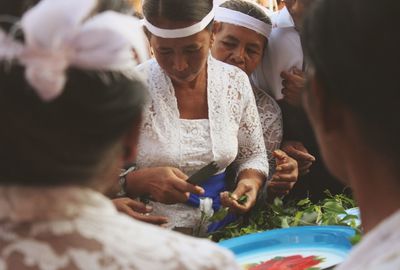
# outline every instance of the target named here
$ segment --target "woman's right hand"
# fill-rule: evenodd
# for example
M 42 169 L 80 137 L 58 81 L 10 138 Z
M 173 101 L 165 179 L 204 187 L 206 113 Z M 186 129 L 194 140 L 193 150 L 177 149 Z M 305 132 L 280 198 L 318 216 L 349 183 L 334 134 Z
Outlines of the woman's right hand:
M 127 175 L 127 193 L 132 197 L 148 195 L 155 201 L 167 204 L 184 203 L 188 200 L 190 192 L 201 196 L 204 192 L 203 188 L 187 183 L 188 176 L 178 169 L 171 167 L 155 167 L 151 168 L 142 168 Z

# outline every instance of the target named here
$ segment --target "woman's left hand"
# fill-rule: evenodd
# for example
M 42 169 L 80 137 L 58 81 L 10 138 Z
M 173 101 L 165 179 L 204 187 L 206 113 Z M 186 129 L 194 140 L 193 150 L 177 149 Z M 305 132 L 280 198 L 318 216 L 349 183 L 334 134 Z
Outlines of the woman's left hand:
M 249 211 L 256 203 L 257 195 L 262 183 L 259 179 L 249 178 L 244 178 L 239 181 L 237 186 L 235 190 L 231 193 L 229 192 L 225 192 L 221 193 L 221 204 L 225 206 L 225 207 L 229 207 L 232 211 L 239 213 L 245 213 Z M 248 196 L 242 203 L 239 199 L 244 196 Z

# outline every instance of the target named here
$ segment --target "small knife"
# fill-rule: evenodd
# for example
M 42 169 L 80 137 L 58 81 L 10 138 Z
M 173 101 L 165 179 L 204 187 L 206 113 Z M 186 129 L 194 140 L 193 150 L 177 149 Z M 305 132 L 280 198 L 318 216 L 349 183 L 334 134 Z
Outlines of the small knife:
M 194 185 L 199 185 L 203 182 L 207 180 L 218 172 L 220 169 L 215 161 L 214 161 L 203 167 L 187 179 L 186 183 L 187 182 Z

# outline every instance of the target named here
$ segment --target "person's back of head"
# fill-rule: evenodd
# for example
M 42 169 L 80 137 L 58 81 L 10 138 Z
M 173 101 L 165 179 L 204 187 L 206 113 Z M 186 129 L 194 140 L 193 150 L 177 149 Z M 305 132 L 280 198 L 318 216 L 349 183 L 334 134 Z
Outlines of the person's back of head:
M 34 29 L 28 25 L 24 25 L 24 18 L 40 25 L 40 16 L 33 17 L 52 5 L 51 1 L 1 1 L 0 6 L 0 50 L 0 121 L 2 128 L 0 135 L 0 185 L 49 185 L 82 184 L 92 179 L 118 151 L 122 151 L 119 141 L 134 125 L 139 123 L 141 110 L 145 95 L 143 82 L 125 75 L 120 68 L 123 62 L 131 62 L 128 55 L 132 55 L 128 37 L 114 29 L 104 27 L 99 30 L 97 24 L 107 16 L 125 21 L 128 27 L 131 22 L 128 16 L 119 18 L 115 13 L 108 13 L 94 21 L 96 15 L 105 10 L 127 8 L 121 1 L 80 2 L 82 6 L 93 4 L 76 27 L 83 32 L 80 37 L 74 37 L 75 47 L 63 39 L 62 34 L 54 33 L 50 23 L 43 29 Z M 66 43 L 58 48 L 55 40 L 53 49 L 49 44 L 40 44 L 40 39 L 53 41 L 58 38 Z M 101 36 L 104 32 L 119 40 L 114 43 Z M 33 6 L 39 2 L 29 19 L 25 9 Z M 63 18 L 53 18 L 55 27 L 64 23 Z M 61 15 L 71 18 L 76 15 L 61 11 Z M 21 28 L 15 20 L 24 15 Z M 108 56 L 101 55 L 102 50 L 116 53 Z M 65 69 L 57 70 L 66 60 Z M 49 93 L 57 87 L 60 93 Z M 52 85 L 61 83 L 60 87 Z M 57 10 L 56 4 L 52 7 Z M 19 47 L 22 53 L 15 48 Z
M 400 2 L 388 0 L 379 2 L 381 9 L 376 9 L 376 1 L 368 0 L 327 0 L 318 2 L 310 17 L 306 19 L 304 32 L 305 48 L 310 63 L 315 67 L 316 77 L 320 80 L 327 92 L 330 99 L 340 101 L 355 115 L 371 145 L 393 157 L 393 161 L 399 166 L 400 143 L 398 139 L 400 135 L 400 123 L 398 119 L 399 112 L 400 87 L 397 79 L 398 67 L 400 56 L 398 32 L 400 24 L 397 13 L 400 7 Z

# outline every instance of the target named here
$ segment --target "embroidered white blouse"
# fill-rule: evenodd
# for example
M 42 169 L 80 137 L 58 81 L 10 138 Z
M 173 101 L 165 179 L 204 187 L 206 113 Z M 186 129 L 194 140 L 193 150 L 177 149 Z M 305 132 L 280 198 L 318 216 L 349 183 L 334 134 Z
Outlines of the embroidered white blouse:
M 142 64 L 138 69 L 144 76 L 149 88 L 150 96 L 150 101 L 144 110 L 137 162 L 138 168 L 148 167 L 169 166 L 178 168 L 189 176 L 199 169 L 212 161 L 216 161 L 220 168 L 224 169 L 236 159 L 239 172 L 245 169 L 252 169 L 260 171 L 267 176 L 269 168 L 259 116 L 253 92 L 248 77 L 244 72 L 237 68 L 219 61 L 209 56 L 207 66 L 208 78 L 207 82 L 209 119 L 195 120 L 185 120 L 180 117 L 173 85 L 170 79 L 154 59 Z M 155 207 L 156 214 L 163 214 L 173 218 L 178 223 L 170 226 L 194 227 L 200 218 L 199 210 L 184 205 Z M 176 216 L 183 213 L 181 218 Z M 185 215 L 184 209 L 188 211 Z
M 44 270 L 62 270 L 88 269 L 105 270 L 164 269 L 175 270 L 190 269 L 194 270 L 227 269 L 239 269 L 230 252 L 221 248 L 207 240 L 192 238 L 151 225 L 140 222 L 122 214 L 118 213 L 111 201 L 102 195 L 94 191 L 77 187 L 40 188 L 0 187 L 0 269 L 21 270 L 27 269 Z
M 275 159 L 272 154 L 275 150 L 279 149 L 282 141 L 283 135 L 283 122 L 281 109 L 275 100 L 265 92 L 254 85 L 253 84 L 253 89 L 255 96 L 257 106 L 263 131 L 263 136 L 266 149 L 269 160 L 269 164 L 270 176 L 272 175 L 275 168 Z

